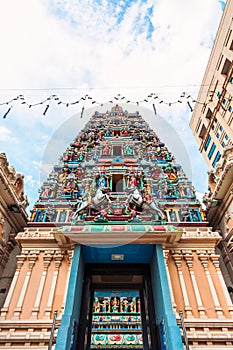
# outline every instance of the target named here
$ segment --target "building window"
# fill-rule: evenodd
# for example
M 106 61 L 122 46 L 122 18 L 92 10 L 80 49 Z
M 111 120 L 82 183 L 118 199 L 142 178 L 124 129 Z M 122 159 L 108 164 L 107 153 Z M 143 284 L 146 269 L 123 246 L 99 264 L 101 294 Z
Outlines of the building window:
M 227 75 L 229 72 L 231 68 L 232 63 L 231 62 L 230 60 L 226 59 L 223 66 L 221 73 L 224 75 Z
M 213 167 L 215 167 L 221 156 L 220 152 L 218 151 L 216 155 L 212 164 Z
M 226 99 L 224 97 L 223 102 L 223 104 L 226 104 Z
M 233 83 L 233 77 L 231 77 L 230 82 L 231 83 Z
M 220 134 L 218 132 L 216 136 L 218 137 L 216 138 L 220 138 Z
M 219 129 L 220 129 L 221 132 L 223 129 L 223 127 L 221 125 Z
M 221 93 L 219 91 L 217 94 L 218 99 L 219 98 L 221 97 Z
M 229 106 L 229 110 L 228 108 L 229 112 L 232 112 L 233 109 L 232 106 Z
M 225 139 L 228 140 L 229 138 L 229 136 L 227 135 L 225 135 Z
M 233 39 L 229 48 L 232 52 L 233 50 Z
M 207 150 L 211 140 L 211 136 L 209 135 L 205 143 L 204 150 L 206 151 Z
M 225 142 L 222 142 L 222 147 L 225 147 Z
M 209 107 L 206 115 L 206 116 L 207 119 L 211 119 L 212 116 L 212 112 L 210 108 Z
M 213 141 L 213 143 L 210 150 L 208 154 L 208 158 L 211 159 L 216 147 L 216 145 Z
M 207 130 L 204 124 L 203 124 L 201 128 L 201 130 L 199 134 L 199 137 L 203 139 L 205 137 L 206 131 Z
M 195 130 L 197 133 L 199 128 L 200 127 L 201 121 L 201 120 L 200 118 L 197 125 L 197 126 Z
M 229 42 L 230 36 L 231 38 L 232 30 L 231 29 L 229 30 L 228 31 L 225 42 L 225 46 L 227 46 Z M 232 43 L 231 44 L 232 46 Z

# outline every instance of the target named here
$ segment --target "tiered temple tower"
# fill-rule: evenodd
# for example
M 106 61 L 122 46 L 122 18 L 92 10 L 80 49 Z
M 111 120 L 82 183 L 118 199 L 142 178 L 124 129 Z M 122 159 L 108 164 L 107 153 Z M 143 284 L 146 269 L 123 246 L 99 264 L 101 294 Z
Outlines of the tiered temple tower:
M 23 249 L 18 258 L 17 269 L 4 305 L 1 311 L 0 326 L 0 348 L 25 349 L 31 348 L 64 350 L 77 349 L 137 349 L 180 350 L 189 345 L 191 349 L 233 349 L 233 307 L 220 270 L 215 248 L 220 239 L 220 235 L 209 228 L 195 194 L 195 190 L 180 166 L 162 141 L 137 112 L 129 113 L 117 105 L 109 112 L 94 114 L 84 128 L 70 145 L 41 188 L 40 196 L 32 211 L 30 221 L 24 231 L 18 233 L 17 240 Z

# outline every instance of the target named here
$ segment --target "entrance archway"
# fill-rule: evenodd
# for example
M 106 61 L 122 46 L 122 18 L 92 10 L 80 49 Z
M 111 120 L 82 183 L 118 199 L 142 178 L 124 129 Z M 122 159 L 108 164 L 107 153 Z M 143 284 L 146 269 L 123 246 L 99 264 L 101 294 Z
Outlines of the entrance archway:
M 151 286 L 150 273 L 150 267 L 146 264 L 135 265 L 123 264 L 121 266 L 114 264 L 105 265 L 99 264 L 87 264 L 85 269 L 84 286 L 82 301 L 81 315 L 76 338 L 75 350 L 110 349 L 132 349 L 151 350 L 160 349 L 159 332 L 155 322 L 154 306 Z

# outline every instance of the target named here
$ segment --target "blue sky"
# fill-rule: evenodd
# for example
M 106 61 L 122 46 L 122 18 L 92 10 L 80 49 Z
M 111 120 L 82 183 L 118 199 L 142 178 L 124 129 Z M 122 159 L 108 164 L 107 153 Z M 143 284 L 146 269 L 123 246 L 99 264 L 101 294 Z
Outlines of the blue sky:
M 121 0 L 27 0 L 17 1 L 9 0 L 1 4 L 0 19 L 0 27 L 2 51 L 0 70 L 0 102 L 7 101 L 22 93 L 30 104 L 44 100 L 51 94 L 56 94 L 65 102 L 72 102 L 87 94 L 104 104 L 118 94 L 126 96 L 132 101 L 143 100 L 149 93 L 154 92 L 165 102 L 177 101 L 184 91 L 196 98 L 201 83 L 225 3 L 217 0 L 131 0 L 127 1 Z M 88 108 L 92 107 L 91 100 L 85 102 L 84 118 L 80 120 L 80 112 L 84 102 L 71 106 L 59 105 L 53 101 L 44 117 L 43 113 L 47 104 L 29 108 L 17 100 L 5 119 L 1 118 L 12 104 L 0 106 L 0 151 L 6 153 L 10 164 L 25 175 L 25 191 L 28 195 L 31 209 L 38 196 L 38 192 L 41 182 L 62 153 L 64 149 L 88 119 Z M 170 107 L 164 103 L 156 104 L 158 114 L 177 134 L 189 156 L 192 170 L 187 170 L 198 192 L 202 193 L 206 191 L 207 183 L 206 177 L 207 168 L 189 128 L 191 113 L 185 99 L 183 104 L 177 103 Z M 147 108 L 154 117 L 152 103 L 140 103 L 140 107 Z M 176 156 L 182 164 L 182 153 Z M 74 119 L 76 123 L 70 127 L 69 121 Z M 137 110 L 137 106 L 133 103 L 130 108 Z M 169 139 L 171 135 L 166 133 L 162 136 Z M 100 109 L 97 104 L 94 109 Z

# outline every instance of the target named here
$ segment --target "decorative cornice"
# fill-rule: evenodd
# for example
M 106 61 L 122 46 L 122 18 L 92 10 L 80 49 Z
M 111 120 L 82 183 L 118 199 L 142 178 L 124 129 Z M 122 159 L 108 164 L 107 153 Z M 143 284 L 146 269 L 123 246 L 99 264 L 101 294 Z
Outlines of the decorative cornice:
M 121 225 L 115 224 L 98 224 L 94 225 L 49 227 L 26 227 L 24 231 L 17 234 L 16 239 L 18 243 L 20 243 L 24 250 L 31 249 L 43 250 L 47 251 L 60 249 L 71 250 L 74 244 L 150 244 L 162 244 L 164 248 L 171 249 L 174 247 L 183 247 L 185 249 L 212 249 L 220 242 L 221 238 L 218 232 L 214 232 L 208 227 L 184 227 L 168 225 L 158 225 L 132 224 Z
M 53 319 L 25 319 L 27 320 L 23 320 L 23 325 L 25 329 L 30 328 L 28 329 L 47 328 L 51 329 L 50 328 L 53 322 Z M 0 319 L 0 327 L 3 331 L 3 329 L 12 328 L 22 327 L 22 320 L 4 320 L 4 321 Z M 57 318 L 56 324 L 60 324 L 60 320 L 58 319 Z
M 221 237 L 218 232 L 214 231 L 211 230 L 211 228 L 201 229 L 197 228 L 193 230 L 187 230 L 189 229 L 184 230 L 182 237 L 183 238 L 190 238 L 192 237 L 197 239 L 200 238 L 220 239 Z
M 179 241 L 183 231 L 183 229 L 175 226 L 156 225 L 136 224 L 130 224 L 124 225 L 116 224 L 112 225 L 108 224 L 99 225 L 69 226 L 63 226 L 55 230 L 54 233 L 59 246 L 63 246 L 64 237 L 69 238 L 72 242 L 82 244 L 151 244 L 165 244 L 166 242 L 173 243 Z

